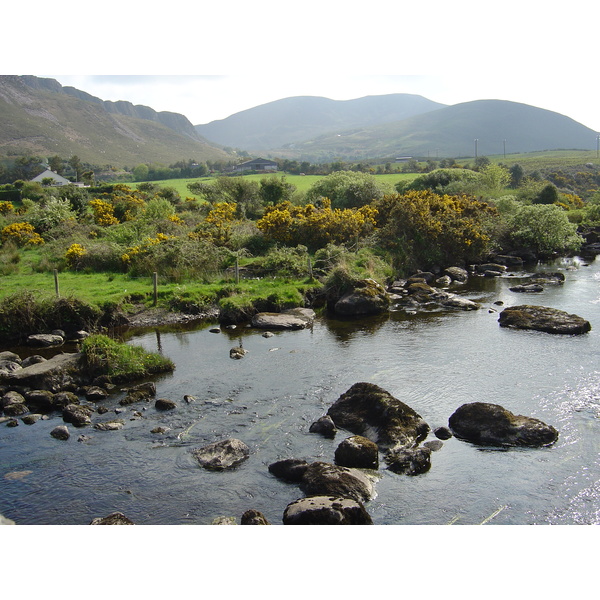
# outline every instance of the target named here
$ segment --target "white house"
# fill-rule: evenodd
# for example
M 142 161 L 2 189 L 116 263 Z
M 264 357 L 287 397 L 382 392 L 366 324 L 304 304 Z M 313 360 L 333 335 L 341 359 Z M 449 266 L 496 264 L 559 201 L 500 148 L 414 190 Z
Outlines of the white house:
M 44 179 L 51 179 L 54 181 L 51 185 L 56 186 L 60 186 L 72 184 L 72 182 L 51 170 L 47 168 L 46 170 L 31 180 L 33 182 L 37 182 L 42 183 Z M 75 185 L 79 187 L 83 187 L 84 183 L 75 183 Z

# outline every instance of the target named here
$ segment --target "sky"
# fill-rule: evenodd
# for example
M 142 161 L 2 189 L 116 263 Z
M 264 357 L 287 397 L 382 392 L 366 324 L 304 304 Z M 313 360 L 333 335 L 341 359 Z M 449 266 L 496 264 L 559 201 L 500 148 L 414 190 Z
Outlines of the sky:
M 444 104 L 453 104 L 481 99 L 501 99 L 529 104 L 564 114 L 595 130 L 600 131 L 600 111 L 598 102 L 573 101 L 571 89 L 566 88 L 559 92 L 549 93 L 554 84 L 528 85 L 528 77 L 518 77 L 509 85 L 490 80 L 452 75 L 363 75 L 349 74 L 335 78 L 321 75 L 278 77 L 275 86 L 255 86 L 255 76 L 240 74 L 218 76 L 152 75 L 64 75 L 48 74 L 63 85 L 72 86 L 105 100 L 123 100 L 148 106 L 157 111 L 169 111 L 183 114 L 195 125 L 225 118 L 234 113 L 282 98 L 301 95 L 322 96 L 336 100 L 346 100 L 371 95 L 398 93 L 416 94 Z M 248 90 L 242 94 L 239 90 Z
M 213 6 L 201 1 L 193 4 L 177 0 L 143 12 L 138 5 L 108 0 L 88 14 L 78 2 L 57 0 L 52 11 L 61 18 L 50 28 L 45 20 L 28 19 L 26 39 L 21 28 L 13 27 L 3 33 L 6 47 L 15 47 L 15 52 L 2 54 L 1 74 L 27 74 L 53 78 L 105 100 L 123 100 L 185 115 L 194 124 L 203 124 L 276 99 L 301 95 L 322 96 L 337 100 L 392 93 L 418 94 L 436 102 L 451 104 L 481 99 L 499 99 L 520 102 L 564 114 L 594 130 L 600 131 L 597 75 L 598 37 L 596 29 L 600 8 L 586 0 L 571 0 L 568 5 L 534 0 L 507 0 L 495 4 L 469 0 L 458 3 L 429 0 L 424 3 L 372 0 L 367 4 L 328 0 L 280 1 L 263 5 L 233 0 Z M 13 22 L 35 9 L 36 0 L 33 8 L 10 5 L 4 8 L 5 22 Z

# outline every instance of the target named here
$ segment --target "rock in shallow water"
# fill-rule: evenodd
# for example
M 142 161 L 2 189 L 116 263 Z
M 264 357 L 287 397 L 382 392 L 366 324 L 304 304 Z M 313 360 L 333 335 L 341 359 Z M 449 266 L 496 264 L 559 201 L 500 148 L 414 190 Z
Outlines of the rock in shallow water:
M 580 316 L 556 309 L 541 306 L 525 305 L 519 305 L 506 308 L 500 313 L 499 320 L 499 325 L 503 327 L 519 329 L 530 329 L 555 334 L 583 334 L 591 331 L 591 324 Z
M 203 468 L 210 470 L 222 470 L 234 467 L 247 459 L 250 454 L 250 450 L 246 444 L 239 440 L 233 438 L 210 444 L 201 448 L 194 450 L 192 454 Z
M 462 405 L 451 416 L 449 420 L 449 426 L 456 437 L 479 445 L 508 446 L 521 446 L 538 447 L 550 445 L 558 439 L 558 431 L 553 427 L 537 419 L 520 415 L 516 415 L 499 405 L 476 402 Z
M 361 502 L 348 498 L 343 498 L 332 496 L 313 496 L 307 498 L 303 498 L 289 504 L 284 511 L 283 520 L 284 525 L 370 525 L 374 523 Z
M 385 390 L 374 384 L 362 382 L 355 384 L 336 401 L 329 409 L 327 413 L 333 420 L 336 426 L 370 439 L 378 445 L 380 449 L 388 449 L 399 446 L 411 446 L 425 438 L 429 431 L 429 426 L 418 413 Z

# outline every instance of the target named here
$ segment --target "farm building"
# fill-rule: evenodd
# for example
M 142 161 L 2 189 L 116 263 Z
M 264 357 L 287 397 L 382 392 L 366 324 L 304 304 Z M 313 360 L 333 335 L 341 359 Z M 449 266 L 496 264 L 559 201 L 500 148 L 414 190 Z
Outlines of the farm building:
M 234 167 L 234 171 L 256 171 L 273 172 L 278 170 L 277 162 L 261 158 L 250 160 L 237 165 Z

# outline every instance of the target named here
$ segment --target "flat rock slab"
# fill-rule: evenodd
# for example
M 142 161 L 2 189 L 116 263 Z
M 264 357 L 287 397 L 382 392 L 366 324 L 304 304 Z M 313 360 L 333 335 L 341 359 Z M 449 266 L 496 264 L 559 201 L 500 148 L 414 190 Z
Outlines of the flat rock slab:
M 528 305 L 519 305 L 504 309 L 500 314 L 499 319 L 499 325 L 503 327 L 519 329 L 527 329 L 540 331 L 555 334 L 568 334 L 577 335 L 586 333 L 591 330 L 591 325 L 588 321 L 577 315 L 571 314 L 557 309 L 540 306 Z
M 26 367 L 8 374 L 0 376 L 0 380 L 12 384 L 16 384 L 29 387 L 36 389 L 48 389 L 48 381 L 58 375 L 65 374 L 79 366 L 79 362 L 82 356 L 81 353 L 61 353 L 45 361 L 32 364 Z
M 305 329 L 308 323 L 307 320 L 297 315 L 286 313 L 259 313 L 254 315 L 251 321 L 252 326 L 259 329 L 292 330 Z

